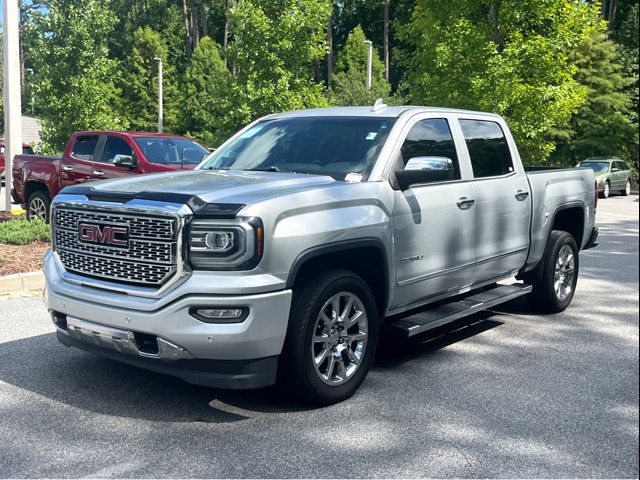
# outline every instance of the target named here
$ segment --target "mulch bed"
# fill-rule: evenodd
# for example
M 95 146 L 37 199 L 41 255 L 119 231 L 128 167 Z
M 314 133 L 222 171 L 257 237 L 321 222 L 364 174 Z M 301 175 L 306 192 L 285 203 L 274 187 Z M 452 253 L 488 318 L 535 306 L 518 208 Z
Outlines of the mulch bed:
M 50 245 L 48 242 L 33 242 L 27 245 L 16 245 L 0 244 L 0 276 L 8 275 L 18 273 L 23 273 L 41 270 L 43 255 Z

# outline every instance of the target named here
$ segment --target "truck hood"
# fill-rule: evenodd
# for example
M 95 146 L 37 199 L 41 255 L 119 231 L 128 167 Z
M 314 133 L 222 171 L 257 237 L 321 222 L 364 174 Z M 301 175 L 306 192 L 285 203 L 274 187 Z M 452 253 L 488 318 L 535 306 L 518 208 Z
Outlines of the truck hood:
M 250 204 L 303 191 L 345 184 L 327 176 L 276 172 L 232 171 L 215 170 L 211 171 L 197 170 L 189 172 L 178 172 L 144 175 L 84 184 L 85 188 L 90 187 L 94 194 L 107 195 L 111 193 L 132 196 L 153 193 L 155 197 L 161 198 L 163 193 L 167 196 L 166 201 L 170 201 L 171 194 L 194 196 L 207 203 L 221 203 Z M 76 187 L 71 187 L 62 193 L 83 193 Z

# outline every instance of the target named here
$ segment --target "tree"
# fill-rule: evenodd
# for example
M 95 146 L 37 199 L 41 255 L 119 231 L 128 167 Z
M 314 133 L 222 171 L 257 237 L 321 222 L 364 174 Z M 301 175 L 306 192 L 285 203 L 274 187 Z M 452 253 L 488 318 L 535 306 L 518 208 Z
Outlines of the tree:
M 574 78 L 587 89 L 586 101 L 573 116 L 568 128 L 560 131 L 557 149 L 553 156 L 557 163 L 573 164 L 591 156 L 605 155 L 609 156 L 614 155 L 629 157 L 630 139 L 637 135 L 637 126 L 633 125 L 631 118 L 632 99 L 626 89 L 635 81 L 625 74 L 624 67 L 620 61 L 616 44 L 608 38 L 604 25 L 602 30 L 596 31 L 570 55 L 570 60 L 579 68 Z
M 266 113 L 327 105 L 323 93 L 323 86 L 314 82 L 314 69 L 316 62 L 324 58 L 326 51 L 325 29 L 330 7 L 328 0 L 245 0 L 235 5 L 230 14 L 230 27 L 234 37 L 229 47 L 229 64 L 234 74 L 237 94 L 240 100 L 241 117 L 245 123 Z
M 505 116 L 517 141 L 524 160 L 530 163 L 544 162 L 555 148 L 549 134 L 552 129 L 567 124 L 573 114 L 586 100 L 587 90 L 574 79 L 576 68 L 569 59 L 569 53 L 601 25 L 599 6 L 563 0 L 418 0 L 409 23 L 400 29 L 399 35 L 409 49 L 399 52 L 413 103 L 463 108 L 495 112 Z
M 177 125 L 180 101 L 177 78 L 175 69 L 168 60 L 168 50 L 160 35 L 149 27 L 137 29 L 133 36 L 131 50 L 124 63 L 123 84 L 123 105 L 131 127 L 136 130 L 149 131 L 155 131 L 157 127 L 158 66 L 155 58 L 161 58 L 163 62 L 163 102 L 164 126 L 166 131 L 176 131 Z
M 232 78 L 225 66 L 218 47 L 210 37 L 203 37 L 193 52 L 190 65 L 187 71 L 185 80 L 184 103 L 182 129 L 190 135 L 210 146 L 217 146 L 230 135 L 235 127 L 232 114 L 233 108 L 231 97 Z
M 372 71 L 372 88 L 368 90 L 366 83 L 367 77 L 368 47 L 365 43 L 365 35 L 361 27 L 357 26 L 349 36 L 345 46 L 338 56 L 334 77 L 329 90 L 329 96 L 332 102 L 339 105 L 372 105 L 377 98 L 382 98 L 386 101 L 392 100 L 390 94 L 391 86 L 385 79 L 385 71 L 384 66 L 378 55 L 377 49 L 373 48 Z
M 44 8 L 32 11 L 25 24 L 25 34 L 30 41 L 29 58 L 35 72 L 34 81 L 38 90 L 42 126 L 41 137 L 43 142 L 42 150 L 52 152 L 62 150 L 71 133 L 79 130 L 98 129 L 121 129 L 127 126 L 127 120 L 119 114 L 119 93 L 112 80 L 117 76 L 118 62 L 108 58 L 107 38 L 113 27 L 113 18 L 106 1 L 86 0 L 80 4 L 73 0 L 48 0 L 42 3 Z

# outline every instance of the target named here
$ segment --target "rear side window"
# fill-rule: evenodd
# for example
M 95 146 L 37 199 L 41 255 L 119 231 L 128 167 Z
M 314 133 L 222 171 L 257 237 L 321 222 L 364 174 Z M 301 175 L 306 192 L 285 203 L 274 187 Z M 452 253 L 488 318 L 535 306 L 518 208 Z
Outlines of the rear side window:
M 448 180 L 461 179 L 457 152 L 447 119 L 426 119 L 417 122 L 410 130 L 401 148 L 401 155 L 405 168 L 412 169 L 437 170 L 449 170 Z
M 106 140 L 100 161 L 103 163 L 108 163 L 112 164 L 115 159 L 117 155 L 123 155 L 133 157 L 133 153 L 132 149 L 126 141 L 118 137 L 109 136 Z
M 94 153 L 98 142 L 98 135 L 92 135 L 90 136 L 81 136 L 77 137 L 72 150 L 72 155 L 76 158 L 82 160 L 86 160 L 90 161 L 93 160 Z
M 508 174 L 514 171 L 513 163 L 507 141 L 503 131 L 499 124 L 491 121 L 473 120 L 459 120 L 468 150 L 475 178 L 480 178 L 498 176 Z

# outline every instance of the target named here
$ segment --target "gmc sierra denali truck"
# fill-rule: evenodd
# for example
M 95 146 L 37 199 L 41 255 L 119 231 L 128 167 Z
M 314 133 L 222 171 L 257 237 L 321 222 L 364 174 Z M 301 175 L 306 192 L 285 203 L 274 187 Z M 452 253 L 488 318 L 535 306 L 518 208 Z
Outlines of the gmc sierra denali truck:
M 310 110 L 267 116 L 247 126 L 203 161 L 195 171 L 128 178 L 68 187 L 53 200 L 53 247 L 45 256 L 46 301 L 61 343 L 203 385 L 226 388 L 259 388 L 279 382 L 311 401 L 324 405 L 349 398 L 363 381 L 372 362 L 379 335 L 412 336 L 526 294 L 534 307 L 547 312 L 560 312 L 569 306 L 577 284 L 580 250 L 595 247 L 598 231 L 594 224 L 597 193 L 592 169 L 525 170 L 504 119 L 493 114 L 420 107 L 387 107 L 379 102 L 372 108 L 356 107 Z

